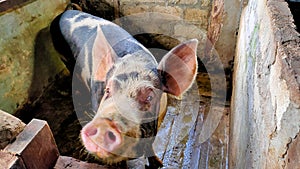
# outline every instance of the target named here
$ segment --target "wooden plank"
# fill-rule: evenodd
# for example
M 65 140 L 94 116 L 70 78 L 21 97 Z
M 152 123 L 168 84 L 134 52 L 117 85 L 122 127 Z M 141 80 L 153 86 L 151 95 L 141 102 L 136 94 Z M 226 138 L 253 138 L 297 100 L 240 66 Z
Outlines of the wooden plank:
M 2 151 L 0 151 L 0 166 L 6 169 L 26 169 L 26 168 L 22 160 L 23 159 L 21 159 L 14 155 L 10 153 Z
M 0 14 L 4 12 L 12 10 L 22 6 L 35 0 L 0 0 Z
M 84 162 L 74 158 L 65 156 L 60 156 L 57 161 L 56 166 L 55 164 L 54 169 L 118 169 L 117 167 L 111 166 L 106 166 L 93 163 L 90 163 Z
M 7 146 L 4 150 L 13 154 L 15 154 L 21 158 L 28 169 L 35 168 L 51 168 L 54 166 L 59 154 L 58 150 L 55 143 L 53 136 L 49 127 L 46 121 L 41 120 L 33 119 L 17 137 L 15 142 Z

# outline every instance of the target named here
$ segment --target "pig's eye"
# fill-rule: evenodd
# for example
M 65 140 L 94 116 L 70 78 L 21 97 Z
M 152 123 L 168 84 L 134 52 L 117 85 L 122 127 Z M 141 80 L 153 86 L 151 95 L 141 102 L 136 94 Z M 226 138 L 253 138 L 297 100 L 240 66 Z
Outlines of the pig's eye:
M 146 107 L 150 106 L 152 101 L 153 101 L 154 97 L 154 93 L 152 88 L 143 88 L 141 89 L 140 89 L 137 95 L 137 99 L 139 103 L 142 107 Z
M 147 102 L 151 102 L 153 98 L 154 97 L 150 95 L 148 96 L 147 97 L 145 101 Z

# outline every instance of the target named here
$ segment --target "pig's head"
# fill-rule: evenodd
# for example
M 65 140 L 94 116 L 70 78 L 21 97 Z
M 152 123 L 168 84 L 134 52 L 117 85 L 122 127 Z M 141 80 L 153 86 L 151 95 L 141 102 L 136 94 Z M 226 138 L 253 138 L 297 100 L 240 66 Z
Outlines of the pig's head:
M 155 137 L 160 121 L 159 118 L 163 117 L 166 104 L 161 104 L 166 98 L 165 92 L 177 96 L 179 96 L 189 88 L 194 80 L 197 72 L 197 62 L 196 51 L 198 40 L 192 40 L 179 44 L 163 57 L 159 64 L 158 64 L 148 50 L 144 49 L 125 56 L 117 60 L 112 49 L 99 31 L 96 40 L 102 46 L 97 46 L 97 43 L 93 48 L 93 53 L 107 56 L 100 61 L 94 78 L 106 82 L 105 92 L 95 116 L 81 131 L 81 138 L 86 149 L 90 152 L 108 163 L 114 163 L 131 158 L 135 158 L 144 155 L 154 155 L 152 149 L 152 143 Z

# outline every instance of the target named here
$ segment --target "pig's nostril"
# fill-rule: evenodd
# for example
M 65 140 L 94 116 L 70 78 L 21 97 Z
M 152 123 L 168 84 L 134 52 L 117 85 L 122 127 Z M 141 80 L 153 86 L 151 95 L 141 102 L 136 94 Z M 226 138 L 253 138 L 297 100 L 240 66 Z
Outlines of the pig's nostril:
M 117 141 L 116 140 L 116 137 L 114 133 L 110 131 L 108 131 L 107 134 L 109 139 L 113 142 Z
M 95 128 L 91 128 L 87 130 L 86 133 L 87 136 L 92 136 L 96 135 L 97 131 L 97 129 Z

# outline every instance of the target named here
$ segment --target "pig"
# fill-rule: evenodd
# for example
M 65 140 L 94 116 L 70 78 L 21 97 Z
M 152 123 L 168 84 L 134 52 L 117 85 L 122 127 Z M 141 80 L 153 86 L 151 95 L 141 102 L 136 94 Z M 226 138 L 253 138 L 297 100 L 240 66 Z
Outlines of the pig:
M 197 72 L 197 58 L 196 54 L 198 42 L 197 39 L 192 39 L 182 43 L 175 47 L 166 54 L 158 64 L 151 52 L 135 39 L 126 31 L 117 25 L 109 21 L 78 10 L 67 10 L 59 17 L 59 26 L 61 34 L 69 46 L 73 56 L 76 60 L 73 76 L 78 76 L 89 92 L 89 98 L 91 102 L 91 109 L 96 113 L 92 120 L 85 125 L 82 129 L 80 135 L 83 144 L 87 151 L 99 158 L 104 162 L 108 164 L 113 164 L 132 159 L 144 156 L 148 158 L 150 168 L 157 168 L 162 167 L 162 163 L 155 155 L 152 148 L 152 144 L 165 114 L 167 94 L 178 97 L 188 90 L 195 79 Z

